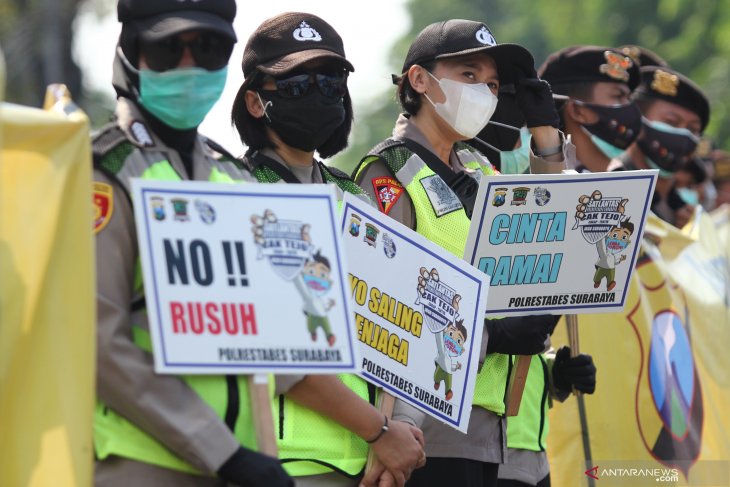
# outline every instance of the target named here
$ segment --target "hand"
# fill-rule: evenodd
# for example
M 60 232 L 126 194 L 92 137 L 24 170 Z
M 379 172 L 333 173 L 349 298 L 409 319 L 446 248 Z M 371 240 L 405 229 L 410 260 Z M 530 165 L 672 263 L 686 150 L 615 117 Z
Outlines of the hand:
M 424 438 L 420 429 L 405 422 L 392 420 L 389 425 L 389 429 L 376 441 L 370 445 L 379 462 L 392 474 L 398 486 L 402 486 L 410 477 L 411 473 L 414 469 L 425 465 Z
M 396 480 L 396 476 L 385 468 L 375 456 L 373 462 L 358 487 L 403 487 L 405 480 L 401 484 Z
M 570 391 L 574 388 L 579 391 L 589 394 L 594 393 L 596 384 L 596 368 L 590 355 L 580 354 L 575 357 L 570 357 L 570 348 L 566 346 L 559 349 L 556 355 L 552 370 L 553 383 L 556 388 L 566 392 Z
M 498 353 L 520 355 L 534 355 L 543 351 L 548 338 L 552 333 L 561 316 L 557 315 L 531 315 L 519 317 L 511 317 L 499 319 L 485 319 L 485 327 L 488 334 L 487 353 Z
M 525 119 L 528 128 L 543 126 L 551 126 L 555 128 L 559 128 L 560 120 L 552 96 L 552 92 L 548 82 L 539 78 L 533 67 L 529 72 L 522 70 L 517 73 L 517 79 L 515 85 L 517 104 Z
M 268 487 L 294 487 L 294 481 L 283 469 L 278 459 L 254 451 L 241 446 L 218 470 L 218 476 L 228 482 L 241 487 L 254 487 L 264 485 Z

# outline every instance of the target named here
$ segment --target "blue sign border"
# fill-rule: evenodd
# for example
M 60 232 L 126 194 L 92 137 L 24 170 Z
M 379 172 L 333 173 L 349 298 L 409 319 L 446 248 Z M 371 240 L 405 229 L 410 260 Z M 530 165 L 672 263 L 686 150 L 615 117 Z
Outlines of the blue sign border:
M 343 205 L 342 214 L 342 225 L 341 232 L 345 232 L 347 224 L 346 216 L 349 209 L 364 214 L 383 228 L 392 233 L 438 260 L 450 268 L 465 276 L 469 279 L 477 283 L 478 287 L 477 295 L 480 295 L 482 291 L 482 282 L 451 263 L 445 260 L 441 256 L 411 239 L 381 220 L 372 216 L 369 212 L 364 212 L 349 202 Z M 462 412 L 464 411 L 464 401 L 468 399 L 471 403 L 472 397 L 466 398 L 463 389 L 461 396 L 461 401 L 459 405 L 459 413 L 455 421 L 449 417 L 421 402 L 413 400 L 414 398 L 391 386 L 377 377 L 362 370 L 362 364 L 358 373 L 372 382 L 377 384 L 394 395 L 401 398 L 405 401 L 420 408 L 427 410 L 447 423 L 454 425 L 458 425 L 461 421 Z M 475 346 L 471 346 L 469 352 L 469 357 L 465 371 L 466 377 L 469 377 L 472 358 Z M 474 316 L 483 316 L 483 312 L 479 310 L 478 303 L 475 303 Z M 378 216 L 382 215 L 388 219 L 391 219 L 385 215 L 378 213 Z M 356 338 L 356 342 L 361 341 Z
M 552 179 L 523 181 L 510 181 L 508 177 L 503 176 L 507 181 L 495 181 L 488 183 L 485 195 L 484 204 L 482 211 L 484 212 L 489 202 L 488 197 L 491 193 L 492 186 L 498 186 L 502 187 L 507 186 L 525 185 L 527 182 L 531 185 L 540 184 L 566 184 L 583 183 L 599 181 L 623 181 L 637 179 L 647 179 L 651 181 L 654 177 L 650 175 L 635 175 L 637 176 L 619 177 L 584 178 L 576 179 L 567 177 L 564 179 Z M 579 305 L 581 309 L 600 308 L 617 308 L 622 309 L 625 305 L 625 301 L 628 290 L 628 276 L 623 287 L 623 292 L 620 303 L 611 304 L 605 303 L 590 305 Z M 520 308 L 519 312 L 526 312 L 535 311 L 540 312 L 569 309 L 575 310 L 577 306 L 562 306 L 548 307 L 542 306 L 540 307 Z M 651 197 L 652 184 L 650 183 L 648 188 L 641 219 L 642 223 L 638 234 L 643 235 L 647 212 L 651 201 Z M 490 313 L 494 313 L 515 312 L 515 309 L 507 308 L 499 309 L 489 310 Z M 476 236 L 476 243 L 480 240 L 484 219 L 479 224 Z M 634 268 L 638 250 L 638 246 L 632 254 L 631 268 Z M 476 246 L 468 262 L 473 266 L 476 255 Z
M 334 212 L 335 205 L 330 204 L 330 196 L 322 195 L 307 195 L 288 193 L 261 193 L 242 191 L 232 191 L 227 187 L 217 191 L 202 191 L 142 188 L 141 192 L 145 226 L 147 230 L 147 244 L 149 255 L 153 255 L 150 226 L 150 209 L 146 195 L 150 193 L 161 194 L 208 196 L 269 197 L 274 198 L 297 199 L 316 199 L 324 200 L 329 209 L 329 217 L 333 240 L 339 238 L 336 232 L 337 225 Z M 169 361 L 162 326 L 161 308 L 158 297 L 157 276 L 155 268 L 151 265 L 155 301 L 161 346 L 165 366 L 174 367 L 201 367 L 235 369 L 282 369 L 294 371 L 298 369 L 340 369 L 344 367 L 352 367 L 357 370 L 358 366 L 355 362 L 354 349 L 350 349 L 349 362 L 335 365 L 321 365 L 311 364 L 300 367 L 289 365 L 238 363 L 203 363 L 199 362 L 191 363 Z M 349 285 L 343 275 L 340 284 L 343 302 L 349 298 L 346 294 Z M 339 269 L 345 269 L 342 265 L 342 256 L 339 250 L 339 246 L 335 245 L 336 259 Z M 348 343 L 353 343 L 352 330 L 347 326 Z

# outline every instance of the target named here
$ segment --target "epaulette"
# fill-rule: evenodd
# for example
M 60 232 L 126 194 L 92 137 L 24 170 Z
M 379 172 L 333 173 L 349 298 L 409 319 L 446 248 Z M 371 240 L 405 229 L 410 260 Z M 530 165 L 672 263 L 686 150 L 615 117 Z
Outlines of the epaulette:
M 375 156 L 379 155 L 383 152 L 389 148 L 404 145 L 402 141 L 391 138 L 389 138 L 381 142 L 371 149 L 368 153 L 369 156 Z
M 325 164 L 326 170 L 327 170 L 334 176 L 341 179 L 352 180 L 352 177 L 343 171 L 339 169 L 332 166 L 326 165 Z
M 240 158 L 235 157 L 227 150 L 222 146 L 216 142 L 204 136 L 204 139 L 209 148 L 221 156 L 222 159 L 232 163 L 238 168 L 236 169 L 251 171 L 252 169 L 249 164 Z
M 93 134 L 92 135 L 92 141 L 93 161 L 95 167 L 99 165 L 103 157 L 122 143 L 128 140 L 122 129 L 115 123 L 109 123 Z

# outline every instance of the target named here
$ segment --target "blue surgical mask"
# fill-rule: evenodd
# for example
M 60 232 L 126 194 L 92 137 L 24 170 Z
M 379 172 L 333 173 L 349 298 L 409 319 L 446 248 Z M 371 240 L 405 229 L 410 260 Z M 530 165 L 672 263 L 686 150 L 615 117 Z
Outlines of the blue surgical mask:
M 605 155 L 610 159 L 614 159 L 619 157 L 624 151 L 624 150 L 617 147 L 592 134 L 590 136 L 591 140 L 596 147 Z
M 683 201 L 688 205 L 695 206 L 699 204 L 699 194 L 696 190 L 689 188 L 685 187 L 676 188 L 678 194 Z
M 222 94 L 227 79 L 227 66 L 219 70 L 213 71 L 195 67 L 174 69 L 160 72 L 145 69 L 139 70 L 140 88 L 139 102 L 148 111 L 163 122 L 173 128 L 182 130 L 195 128 L 202 122 L 207 114 Z
M 527 128 L 523 127 L 520 131 L 521 146 L 513 150 L 500 152 L 500 172 L 503 174 L 522 174 L 526 173 L 530 166 L 529 158 L 530 148 L 530 140 L 531 134 Z

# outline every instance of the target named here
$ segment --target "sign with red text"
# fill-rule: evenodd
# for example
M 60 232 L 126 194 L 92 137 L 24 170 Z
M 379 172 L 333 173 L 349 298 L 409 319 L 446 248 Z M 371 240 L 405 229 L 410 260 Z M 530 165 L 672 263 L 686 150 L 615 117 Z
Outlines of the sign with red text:
M 617 312 L 623 309 L 646 219 L 649 212 L 657 176 L 657 170 L 584 173 L 538 175 L 501 175 L 482 178 L 473 213 L 464 259 L 490 276 L 490 289 L 486 316 L 524 315 L 541 313 L 574 314 Z
M 347 252 L 355 330 L 360 356 L 359 372 L 362 377 L 439 420 L 463 432 L 467 432 L 481 345 L 488 284 L 488 277 L 422 236 L 356 198 L 346 195 L 343 205 L 342 240 Z
M 337 373 L 354 371 L 357 364 L 346 264 L 339 237 L 340 222 L 334 190 L 328 185 L 267 185 L 133 180 L 133 198 L 147 307 L 156 371 L 164 373 L 234 374 L 261 372 L 292 373 Z

